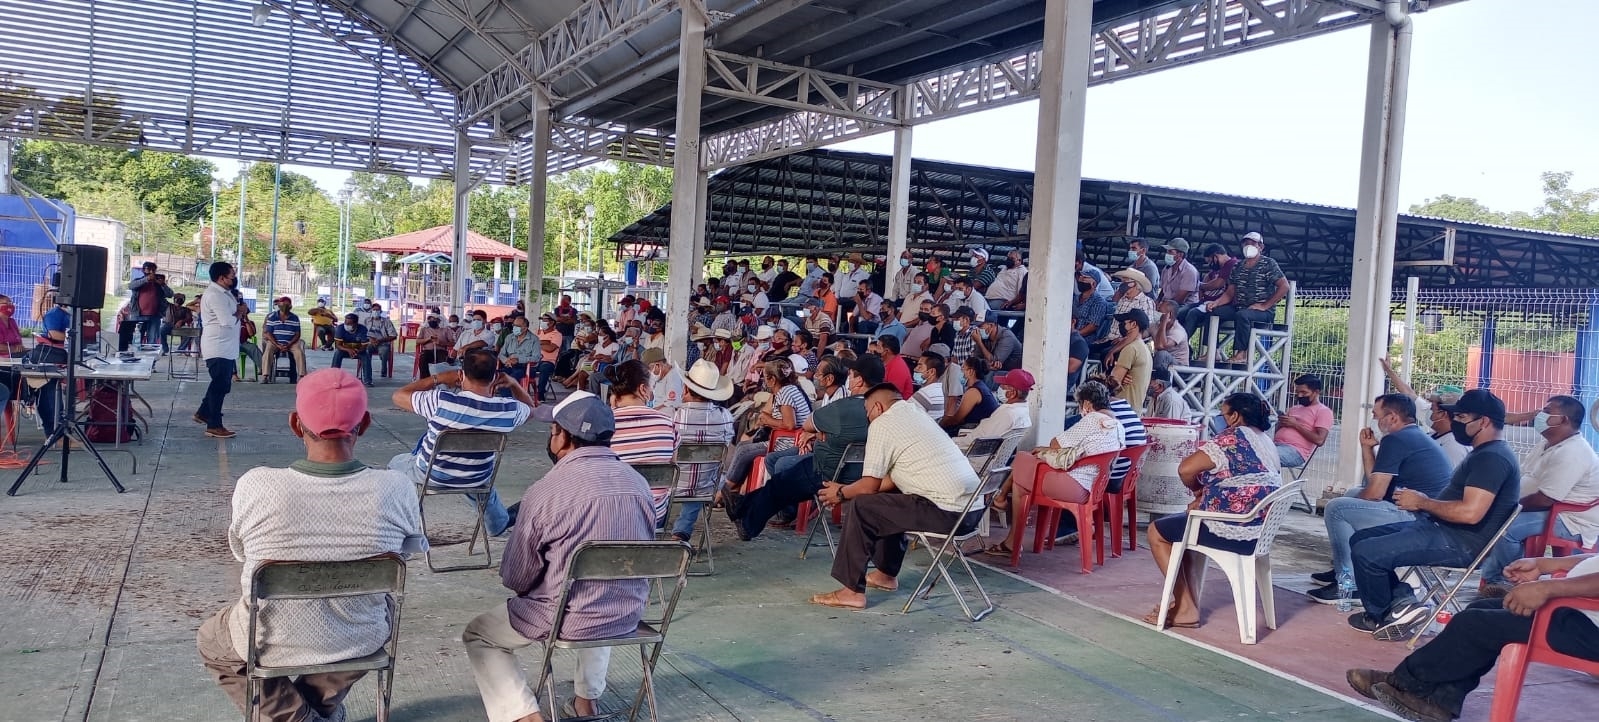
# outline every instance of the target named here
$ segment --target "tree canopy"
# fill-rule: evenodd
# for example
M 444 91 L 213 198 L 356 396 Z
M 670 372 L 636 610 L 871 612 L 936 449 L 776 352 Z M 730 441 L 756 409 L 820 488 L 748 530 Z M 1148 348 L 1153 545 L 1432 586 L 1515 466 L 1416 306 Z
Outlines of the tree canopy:
M 1572 188 L 1573 173 L 1549 171 L 1540 174 L 1544 201 L 1534 211 L 1495 211 L 1475 199 L 1445 194 L 1411 206 L 1409 213 L 1462 221 L 1568 233 L 1589 236 L 1599 236 L 1599 188 L 1580 190 Z

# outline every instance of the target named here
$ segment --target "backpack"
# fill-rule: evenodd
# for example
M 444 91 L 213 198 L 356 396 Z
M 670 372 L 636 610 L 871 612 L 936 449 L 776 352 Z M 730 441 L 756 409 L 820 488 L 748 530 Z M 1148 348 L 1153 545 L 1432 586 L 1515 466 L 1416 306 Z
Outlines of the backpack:
M 102 384 L 94 385 L 90 398 L 88 410 L 89 420 L 85 433 L 91 443 L 120 443 L 132 441 L 138 434 L 136 417 L 128 398 L 122 398 L 122 426 L 118 429 L 118 393 L 114 386 Z

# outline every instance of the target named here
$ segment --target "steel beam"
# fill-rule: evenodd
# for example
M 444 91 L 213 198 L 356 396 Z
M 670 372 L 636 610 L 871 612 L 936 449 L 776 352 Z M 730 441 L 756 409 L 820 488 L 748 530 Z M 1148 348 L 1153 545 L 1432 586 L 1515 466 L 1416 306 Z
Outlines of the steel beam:
M 587 0 L 568 16 L 515 54 L 515 62 L 506 61 L 459 93 L 457 126 L 470 126 L 498 108 L 531 92 L 536 84 L 546 88 L 596 55 L 624 40 L 674 9 L 678 3 L 674 0 Z
M 708 73 L 705 93 L 747 102 L 805 111 L 814 111 L 871 122 L 898 122 L 900 108 L 899 97 L 904 91 L 903 86 L 880 82 L 713 50 L 707 52 Z
M 1364 429 L 1372 402 L 1385 386 L 1378 359 L 1388 354 L 1391 307 L 1392 273 L 1396 243 L 1399 183 L 1407 99 L 1413 23 L 1401 9 L 1394 18 L 1372 21 L 1359 191 L 1355 226 L 1349 328 L 1341 427 L 1346 430 Z M 1341 433 L 1337 469 L 1358 470 L 1363 456 L 1357 433 Z M 1351 473 L 1339 480 L 1363 478 L 1359 473 Z
M 579 119 L 568 119 L 553 123 L 551 149 L 561 154 L 599 160 L 609 160 L 667 166 L 673 165 L 674 138 L 649 132 L 632 131 L 620 126 Z
M 707 18 L 697 1 L 684 2 L 681 14 L 679 53 L 676 153 L 674 157 L 673 194 L 669 241 L 669 272 L 667 288 L 665 333 L 668 359 L 681 368 L 684 364 L 689 337 L 688 318 L 691 288 L 700 270 L 693 267 L 696 258 L 703 258 L 703 245 L 696 236 L 703 228 L 703 221 L 694 216 L 703 209 L 699 197 L 701 186 L 700 140 L 699 135 L 702 90 L 705 84 L 705 35 Z
M 1031 280 L 1028 291 L 1023 367 L 1038 370 L 1038 383 L 1027 399 L 1035 422 L 1025 443 L 1048 439 L 1064 428 L 1067 387 L 1075 259 L 1075 243 L 1071 242 L 1077 231 L 1089 67 L 1092 44 L 1092 0 L 1047 0 L 1045 8 L 1045 43 L 1040 56 L 1040 93 L 1035 186 L 1030 240 Z

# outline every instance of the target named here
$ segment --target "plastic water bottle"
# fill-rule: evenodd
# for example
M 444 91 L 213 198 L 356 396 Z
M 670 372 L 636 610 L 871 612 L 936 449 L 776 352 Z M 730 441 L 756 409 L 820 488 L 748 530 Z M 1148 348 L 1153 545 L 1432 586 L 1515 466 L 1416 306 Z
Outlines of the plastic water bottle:
M 1337 575 L 1337 580 L 1339 592 L 1338 607 L 1339 612 L 1352 612 L 1357 605 L 1355 597 L 1356 587 L 1351 571 L 1347 569 L 1341 569 Z

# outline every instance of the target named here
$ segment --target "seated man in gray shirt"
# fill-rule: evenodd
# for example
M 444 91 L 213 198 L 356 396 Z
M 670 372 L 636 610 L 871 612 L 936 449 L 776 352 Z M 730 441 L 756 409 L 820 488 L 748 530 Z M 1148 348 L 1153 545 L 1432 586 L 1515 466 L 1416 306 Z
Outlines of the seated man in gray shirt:
M 1355 532 L 1371 527 L 1415 520 L 1414 512 L 1399 509 L 1393 502 L 1394 492 L 1401 488 L 1412 489 L 1430 497 L 1436 496 L 1448 485 L 1453 468 L 1439 447 L 1417 424 L 1414 400 L 1404 394 L 1390 393 L 1377 397 L 1371 413 L 1381 434 L 1380 440 L 1369 427 L 1359 432 L 1364 467 L 1368 470 L 1364 484 L 1349 491 L 1345 496 L 1328 501 L 1325 510 L 1325 524 L 1329 538 L 1333 563 L 1332 570 L 1311 575 L 1325 585 L 1307 593 L 1313 600 L 1328 604 L 1337 603 L 1341 596 L 1338 581 L 1338 573 L 1350 574 L 1349 583 L 1353 584 L 1349 542 Z

